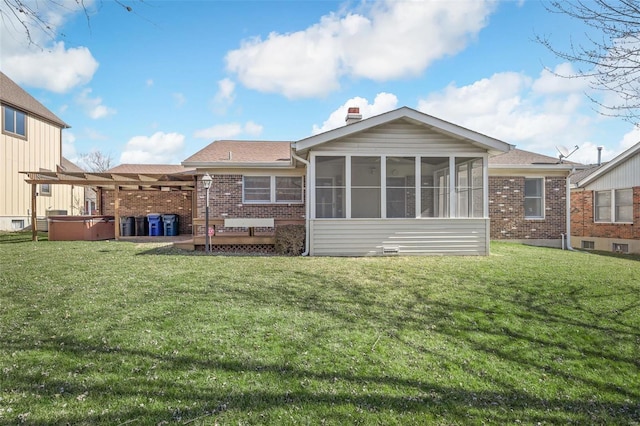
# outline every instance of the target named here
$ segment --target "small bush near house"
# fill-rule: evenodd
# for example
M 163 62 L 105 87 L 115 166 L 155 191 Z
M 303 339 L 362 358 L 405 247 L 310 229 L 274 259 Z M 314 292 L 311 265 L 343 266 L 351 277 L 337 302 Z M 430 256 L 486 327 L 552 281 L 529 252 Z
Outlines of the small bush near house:
M 283 225 L 277 227 L 275 235 L 276 239 L 275 244 L 275 250 L 278 255 L 289 255 L 296 256 L 301 254 L 304 250 L 305 234 L 305 225 Z

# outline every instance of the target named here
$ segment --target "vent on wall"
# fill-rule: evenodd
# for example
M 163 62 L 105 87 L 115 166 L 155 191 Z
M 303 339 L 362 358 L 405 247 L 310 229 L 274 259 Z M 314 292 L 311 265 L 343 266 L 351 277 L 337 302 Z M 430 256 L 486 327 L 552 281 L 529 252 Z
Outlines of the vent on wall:
M 397 247 L 383 247 L 383 254 L 386 255 L 398 254 L 399 252 L 399 248 Z

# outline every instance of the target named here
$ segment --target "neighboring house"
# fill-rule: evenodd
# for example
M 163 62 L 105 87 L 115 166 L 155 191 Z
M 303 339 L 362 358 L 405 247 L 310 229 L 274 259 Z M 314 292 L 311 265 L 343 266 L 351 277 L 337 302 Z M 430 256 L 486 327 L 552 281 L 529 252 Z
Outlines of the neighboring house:
M 640 254 L 640 142 L 609 162 L 578 173 L 572 176 L 571 207 L 571 229 L 575 248 Z
M 568 236 L 569 184 L 568 176 L 577 168 L 583 168 L 583 165 L 571 162 L 562 162 L 556 158 L 514 148 L 509 152 L 489 158 L 489 216 L 491 220 L 491 238 L 498 240 L 514 240 L 539 245 L 561 246 L 562 237 Z
M 2 131 L 0 135 L 0 230 L 19 230 L 31 225 L 32 187 L 26 183 L 21 171 L 44 171 L 55 172 L 63 165 L 62 150 L 62 130 L 69 126 L 0 71 L 0 98 L 2 121 Z M 45 217 L 48 210 L 60 210 L 71 212 L 74 196 L 69 188 L 46 183 L 37 185 L 36 194 L 39 199 L 36 217 Z

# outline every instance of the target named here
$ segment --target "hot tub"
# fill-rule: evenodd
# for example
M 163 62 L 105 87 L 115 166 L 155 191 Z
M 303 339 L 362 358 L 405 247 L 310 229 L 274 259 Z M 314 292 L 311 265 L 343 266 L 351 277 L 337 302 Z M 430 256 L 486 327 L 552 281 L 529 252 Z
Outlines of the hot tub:
M 111 239 L 115 239 L 115 220 L 114 216 L 100 215 L 86 215 L 82 216 L 50 216 L 47 218 L 48 222 L 48 239 L 51 241 L 68 241 L 81 240 L 90 241 Z

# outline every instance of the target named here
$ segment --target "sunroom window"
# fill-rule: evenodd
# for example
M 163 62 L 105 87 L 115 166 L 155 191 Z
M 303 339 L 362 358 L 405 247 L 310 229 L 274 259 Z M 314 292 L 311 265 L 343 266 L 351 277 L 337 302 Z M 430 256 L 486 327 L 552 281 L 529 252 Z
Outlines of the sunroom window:
M 415 209 L 416 188 L 415 175 L 415 157 L 387 157 L 386 162 L 386 218 L 416 218 Z
M 441 157 L 423 157 L 421 160 L 421 182 L 421 217 L 449 217 L 449 158 Z
M 345 218 L 345 157 L 339 156 L 322 156 L 315 159 L 316 171 L 315 175 L 316 195 L 315 205 L 317 218 Z
M 351 218 L 381 218 L 381 157 L 363 157 L 355 156 L 351 158 Z

